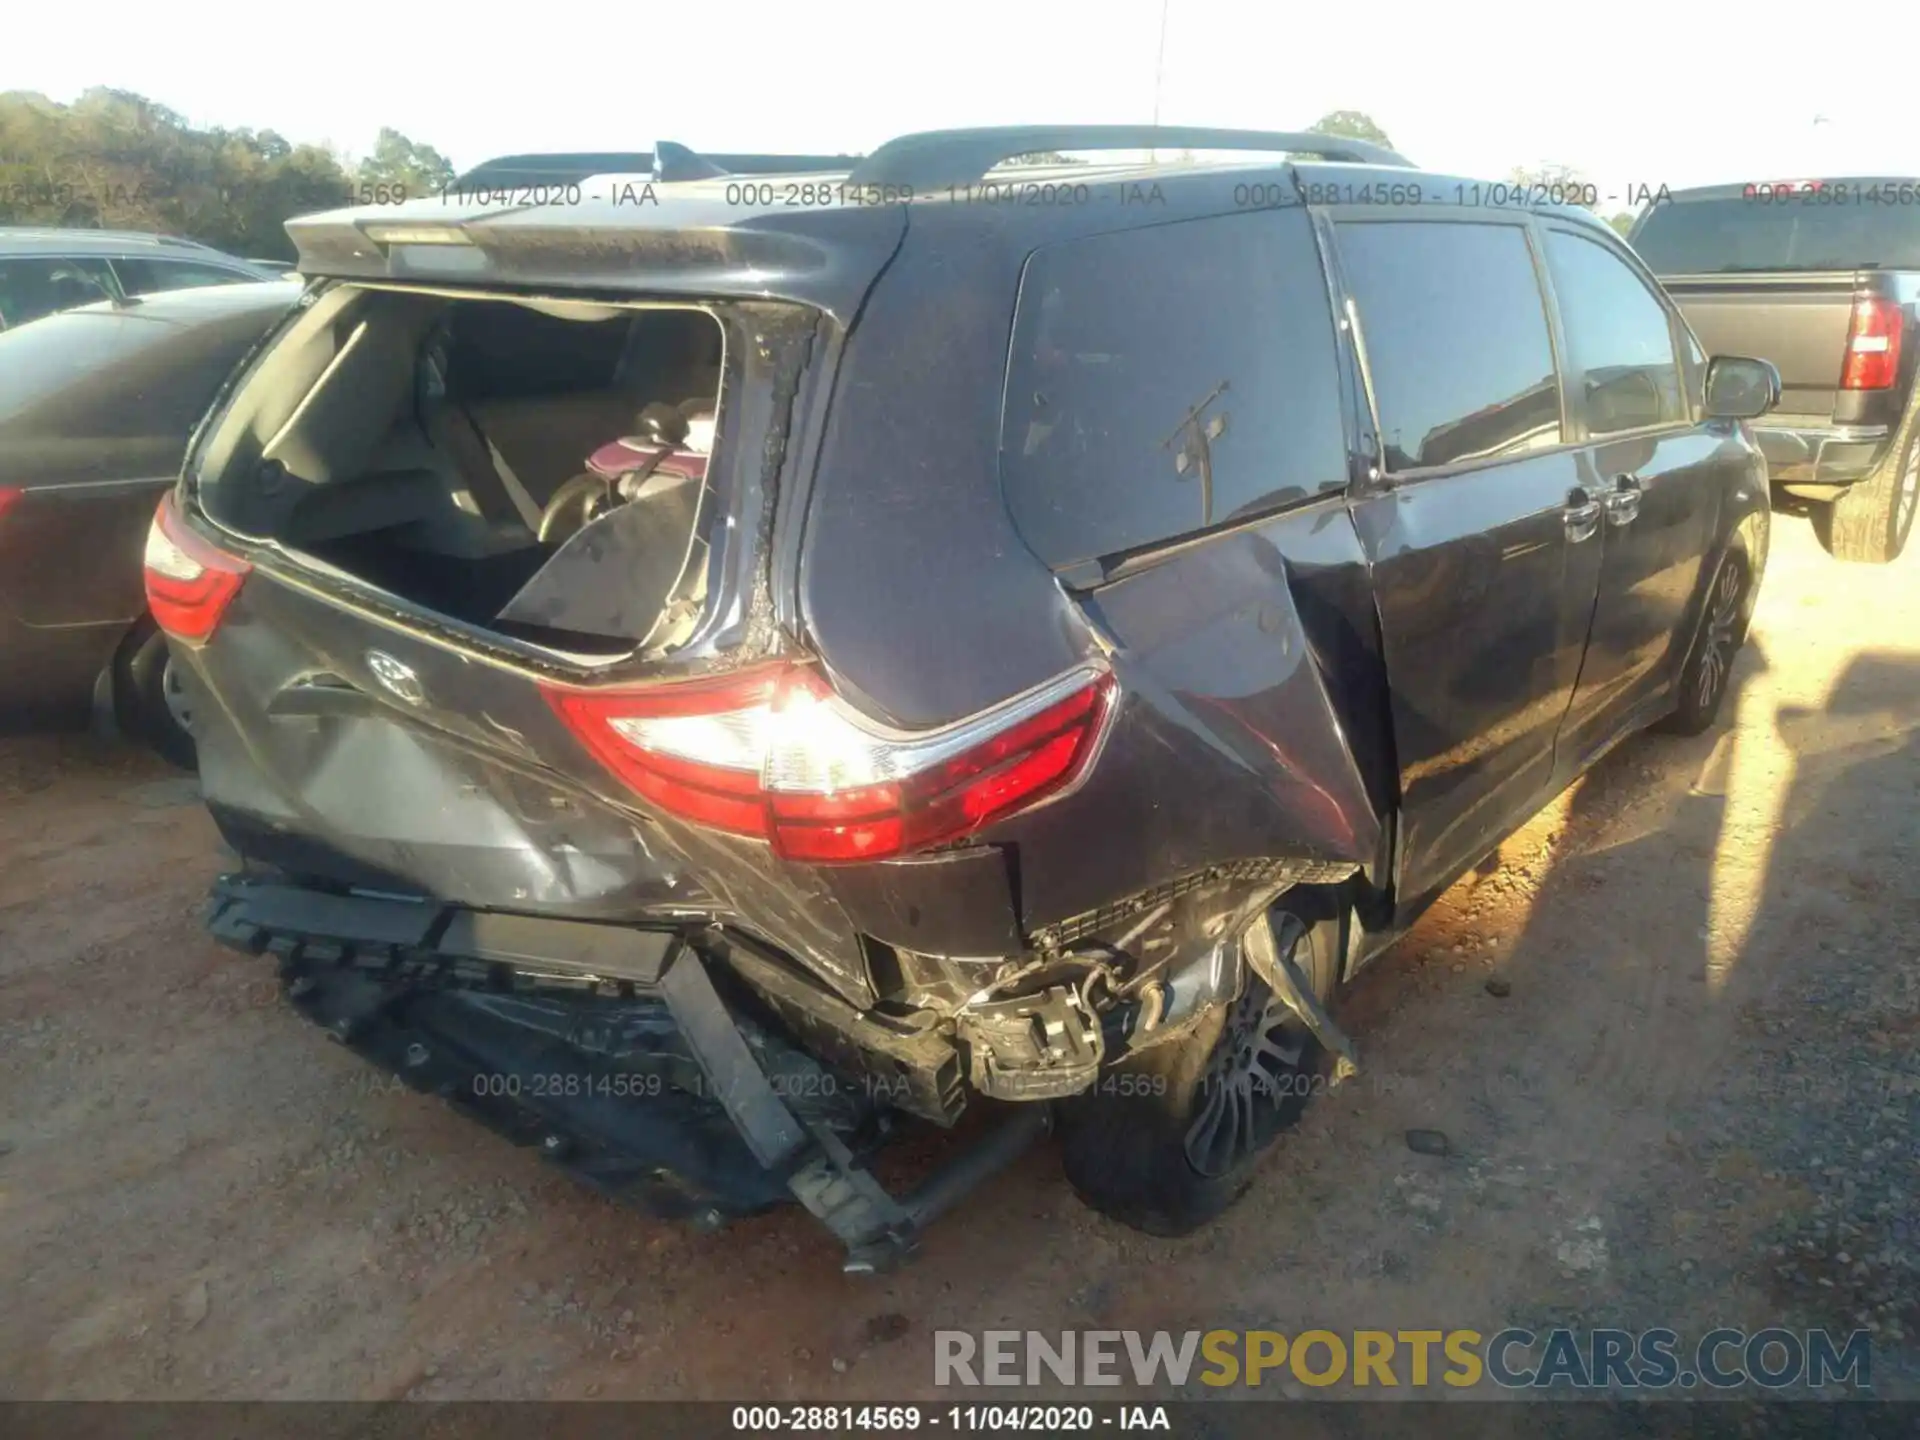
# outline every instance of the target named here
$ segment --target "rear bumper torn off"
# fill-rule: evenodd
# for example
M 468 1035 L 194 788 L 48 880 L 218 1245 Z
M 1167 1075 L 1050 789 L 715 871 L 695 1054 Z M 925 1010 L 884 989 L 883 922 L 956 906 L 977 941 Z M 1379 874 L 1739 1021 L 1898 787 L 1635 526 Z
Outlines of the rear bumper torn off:
M 406 898 L 324 892 L 238 874 L 216 881 L 206 912 L 213 938 L 248 953 L 276 957 L 292 1005 L 335 1038 L 415 1090 L 430 1093 L 604 1192 L 662 1216 L 711 1228 L 797 1198 L 847 1245 L 849 1269 L 874 1270 L 911 1249 L 919 1226 L 1014 1156 L 1047 1125 L 1039 1106 L 903 1201 L 888 1196 L 863 1166 L 890 1130 L 889 1097 L 814 1058 L 716 988 L 707 959 L 675 931 L 486 913 Z

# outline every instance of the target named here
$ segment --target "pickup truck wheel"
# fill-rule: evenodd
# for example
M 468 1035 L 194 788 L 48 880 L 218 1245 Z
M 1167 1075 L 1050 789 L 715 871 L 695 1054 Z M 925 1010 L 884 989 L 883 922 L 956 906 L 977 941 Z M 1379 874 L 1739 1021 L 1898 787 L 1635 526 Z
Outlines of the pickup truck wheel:
M 1061 1104 L 1058 1123 L 1065 1171 L 1076 1192 L 1092 1208 L 1142 1232 L 1171 1238 L 1191 1233 L 1222 1213 L 1251 1187 L 1259 1162 L 1325 1083 L 1324 1051 L 1294 1014 L 1249 967 L 1236 1000 L 1216 1007 L 1186 1036 L 1144 1049 L 1103 1072 L 1094 1089 Z M 1322 999 L 1331 994 L 1337 973 L 1338 921 L 1307 921 L 1283 903 L 1268 915 L 1276 944 L 1289 954 Z
M 1870 478 L 1854 485 L 1833 502 L 1815 510 L 1813 519 L 1817 537 L 1832 556 L 1842 561 L 1885 564 L 1899 558 L 1912 531 L 1916 512 L 1920 507 L 1920 426 L 1916 426 L 1897 462 L 1884 463 Z
M 122 731 L 145 744 L 178 767 L 189 770 L 196 768 L 196 749 L 189 729 L 190 705 L 181 687 L 164 634 L 148 620 L 141 622 L 123 644 L 115 666 L 114 687 L 117 720 Z
M 1657 727 L 1669 733 L 1688 736 L 1701 734 L 1713 725 L 1728 687 L 1732 667 L 1745 638 L 1749 614 L 1750 567 L 1745 554 L 1735 548 L 1724 555 L 1710 587 L 1696 640 L 1679 677 L 1676 710 Z

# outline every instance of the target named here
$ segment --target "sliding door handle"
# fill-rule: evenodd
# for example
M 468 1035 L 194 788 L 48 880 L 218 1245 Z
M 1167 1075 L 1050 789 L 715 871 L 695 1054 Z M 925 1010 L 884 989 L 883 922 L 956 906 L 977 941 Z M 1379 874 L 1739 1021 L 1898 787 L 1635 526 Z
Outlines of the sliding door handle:
M 1603 504 L 1593 498 L 1584 487 L 1575 487 L 1569 494 L 1567 503 L 1563 511 L 1563 521 L 1567 535 L 1574 544 L 1590 539 L 1597 530 Z
M 1644 490 L 1643 484 L 1638 477 L 1630 474 L 1616 476 L 1613 490 L 1604 498 L 1608 523 L 1616 527 L 1630 524 L 1638 515 Z

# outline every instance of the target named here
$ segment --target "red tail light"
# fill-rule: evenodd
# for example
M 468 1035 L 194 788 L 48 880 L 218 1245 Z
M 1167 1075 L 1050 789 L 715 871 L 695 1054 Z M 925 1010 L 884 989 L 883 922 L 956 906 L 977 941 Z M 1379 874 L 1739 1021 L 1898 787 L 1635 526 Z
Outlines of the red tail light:
M 24 492 L 18 488 L 12 487 L 0 486 L 0 517 L 4 517 L 9 510 L 22 498 Z
M 151 526 L 145 552 L 145 583 L 149 608 L 159 626 L 170 635 L 184 640 L 203 641 L 211 636 L 252 568 L 244 561 L 225 553 L 182 523 L 170 492 L 160 503 Z
M 783 857 L 815 864 L 887 859 L 947 843 L 1061 792 L 1084 772 L 1103 735 L 1114 681 L 1110 672 L 1090 667 L 1070 671 L 1034 692 L 953 726 L 926 732 L 899 732 L 880 727 L 840 700 L 813 670 L 782 666 L 730 678 L 623 689 L 542 688 L 550 704 L 587 749 L 621 781 L 665 810 L 711 828 L 768 839 Z
M 1840 386 L 1846 390 L 1888 389 L 1895 384 L 1900 360 L 1903 314 L 1898 303 L 1884 298 L 1862 298 L 1855 302 Z

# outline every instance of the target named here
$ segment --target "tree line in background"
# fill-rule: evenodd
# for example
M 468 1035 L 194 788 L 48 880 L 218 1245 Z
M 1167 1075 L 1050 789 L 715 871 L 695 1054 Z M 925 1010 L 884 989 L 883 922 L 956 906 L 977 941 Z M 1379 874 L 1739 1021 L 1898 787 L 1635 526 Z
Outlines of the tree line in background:
M 357 203 L 378 193 L 432 194 L 455 177 L 452 166 L 439 152 L 383 128 L 372 154 L 356 162 L 324 146 L 293 143 L 272 130 L 195 129 L 178 113 L 136 94 L 95 88 L 67 106 L 26 91 L 0 94 L 0 224 L 126 229 L 163 233 L 198 240 L 234 254 L 290 260 L 294 253 L 283 224 L 292 216 Z
M 262 258 L 293 258 L 283 223 L 294 216 L 395 195 L 433 195 L 454 179 L 453 166 L 435 149 L 383 128 L 371 155 L 355 161 L 325 146 L 292 143 L 272 130 L 195 129 L 178 113 L 136 94 L 95 88 L 67 106 L 26 91 L 0 94 L 0 224 L 114 228 L 164 233 L 198 240 L 231 253 Z M 1318 119 L 1309 131 L 1392 145 L 1383 129 L 1363 112 L 1339 109 Z M 1507 183 L 1580 192 L 1585 180 L 1567 167 L 1515 168 Z M 1059 163 L 1069 158 L 1048 152 L 1020 159 L 1029 164 Z M 1632 216 L 1623 212 L 1610 219 L 1623 235 Z

